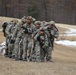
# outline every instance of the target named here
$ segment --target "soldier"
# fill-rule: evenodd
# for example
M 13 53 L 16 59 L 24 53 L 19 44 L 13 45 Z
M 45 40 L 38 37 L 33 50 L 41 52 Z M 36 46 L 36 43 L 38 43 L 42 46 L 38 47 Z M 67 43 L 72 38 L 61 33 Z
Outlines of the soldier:
M 25 16 L 23 17 L 22 17 L 21 21 L 21 25 L 24 25 L 25 24 L 27 19 L 26 20 L 26 16 Z
M 6 38 L 6 31 L 5 33 L 6 28 L 8 25 L 9 24 L 5 21 L 2 25 L 4 35 Z
M 39 32 L 41 26 L 41 22 L 40 21 L 36 21 L 35 24 L 35 30 L 33 34 L 32 47 L 33 52 L 32 55 L 32 61 L 35 61 L 36 57 L 36 53 L 35 49 L 36 41 L 34 39 L 35 35 Z
M 15 48 L 16 44 L 15 46 L 16 38 L 19 36 L 17 36 L 21 28 L 21 27 L 20 23 L 17 23 L 15 27 L 15 29 L 12 35 L 12 39 L 11 37 L 12 41 L 13 43 L 14 41 L 14 48 L 12 54 L 13 59 L 15 56 L 15 51 L 16 49 Z M 18 44 L 19 44 L 19 43 L 18 42 Z
M 5 52 L 5 56 L 8 56 L 8 46 L 7 39 L 6 28 L 8 27 L 8 23 L 6 22 L 5 21 L 2 25 L 4 35 L 6 38 L 6 47 Z
M 11 58 L 12 57 L 12 53 L 14 46 L 14 44 L 12 40 L 12 36 L 15 29 L 15 25 L 16 25 L 18 21 L 17 20 L 13 20 L 13 21 L 10 26 L 9 25 L 6 31 L 7 34 L 9 39 L 9 57 Z
M 51 61 L 52 57 L 52 51 L 54 48 L 54 38 L 58 38 L 59 34 L 59 32 L 56 26 L 55 27 L 55 22 L 54 21 L 50 21 L 49 26 L 48 25 L 47 30 L 49 34 L 48 36 L 49 40 L 49 44 L 48 55 L 48 60 L 46 61 Z
M 28 58 L 28 59 L 30 62 L 32 58 L 31 55 L 32 50 L 31 52 L 32 44 L 32 35 L 35 29 L 34 23 L 33 25 L 32 22 L 32 17 L 30 16 L 27 17 L 27 21 L 23 26 L 23 28 L 26 29 L 24 30 L 28 32 L 26 33 L 24 33 L 23 36 L 23 59 L 24 61 L 27 60 L 27 56 Z
M 15 60 L 22 60 L 22 58 L 23 52 L 21 51 L 23 51 L 22 48 L 23 47 L 22 43 L 21 39 L 22 41 L 23 37 L 22 39 L 24 31 L 23 28 L 20 26 L 18 26 L 15 31 L 14 34 L 16 34 L 15 45 L 14 49 L 15 53 Z M 22 46 L 22 47 L 21 47 L 21 46 Z
M 48 47 L 48 37 L 43 27 L 41 27 L 39 32 L 38 32 L 34 38 L 36 42 L 36 47 L 35 45 L 36 53 L 36 61 L 41 61 L 42 63 L 45 59 L 45 57 L 46 59 L 48 55 L 47 54 L 48 49 L 47 51 Z
M 10 38 L 8 33 L 9 31 L 9 29 L 12 25 L 13 24 L 12 21 L 10 21 L 7 26 L 5 30 L 6 36 L 6 43 L 5 56 L 8 57 L 9 55 L 9 50 Z
M 35 24 L 35 30 L 33 34 L 35 36 L 40 29 L 41 25 L 41 22 L 40 21 L 36 21 Z

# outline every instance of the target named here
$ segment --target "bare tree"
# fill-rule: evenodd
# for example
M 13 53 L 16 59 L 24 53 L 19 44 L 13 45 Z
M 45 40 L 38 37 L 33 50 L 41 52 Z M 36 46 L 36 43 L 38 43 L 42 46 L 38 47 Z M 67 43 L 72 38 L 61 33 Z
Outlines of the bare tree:
M 7 0 L 3 0 L 5 1 L 5 16 L 7 16 Z
M 45 19 L 47 22 L 47 13 L 48 15 L 47 10 L 47 0 L 44 0 L 44 4 L 45 14 Z

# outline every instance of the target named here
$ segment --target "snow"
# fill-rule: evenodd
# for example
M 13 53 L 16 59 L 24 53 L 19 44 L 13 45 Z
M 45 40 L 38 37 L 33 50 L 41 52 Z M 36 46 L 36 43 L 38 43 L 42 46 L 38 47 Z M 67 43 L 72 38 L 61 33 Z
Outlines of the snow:
M 67 36 L 76 36 L 76 29 L 74 29 L 70 28 L 69 31 L 66 32 Z
M 0 52 L 3 56 L 5 54 L 6 42 L 3 42 L 0 46 Z
M 67 46 L 71 46 L 74 47 L 72 46 L 76 47 L 76 41 L 72 41 L 66 40 L 62 40 L 58 41 L 55 41 L 55 43 L 60 44 Z
M 55 43 L 60 44 L 67 46 L 76 47 L 76 41 L 65 40 L 61 40 L 59 41 L 55 41 Z M 67 29 L 69 30 L 64 33 L 65 34 L 60 34 L 60 36 L 76 36 L 76 29 L 64 27 L 62 27 Z
M 1 29 L 0 29 L 1 32 L 3 30 Z

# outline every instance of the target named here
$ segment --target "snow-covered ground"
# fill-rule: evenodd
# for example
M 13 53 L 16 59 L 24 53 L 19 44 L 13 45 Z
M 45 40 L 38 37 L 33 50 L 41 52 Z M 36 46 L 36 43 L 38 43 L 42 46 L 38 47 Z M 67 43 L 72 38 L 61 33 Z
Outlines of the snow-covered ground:
M 60 44 L 62 44 L 68 46 L 72 46 L 76 47 L 76 41 L 63 40 L 58 40 L 60 41 L 55 41 L 55 43 Z M 60 36 L 64 36 L 62 35 L 67 36 L 76 36 L 76 29 L 70 28 L 66 28 L 69 30 L 67 31 L 63 34 L 60 34 Z M 65 28 L 67 27 L 62 27 Z
M 4 43 L 0 44 L 0 52 L 3 56 L 4 55 L 6 46 L 6 42 L 2 42 Z
M 60 36 L 64 36 L 62 35 L 67 36 L 76 36 L 76 29 L 68 28 L 67 29 L 69 30 L 64 33 L 61 33 Z
M 66 32 L 67 36 L 76 36 L 76 29 L 74 29 L 70 28 L 69 31 Z
M 67 46 L 76 47 L 76 41 L 72 41 L 66 40 L 61 40 L 59 41 L 55 41 L 55 43 L 60 44 Z

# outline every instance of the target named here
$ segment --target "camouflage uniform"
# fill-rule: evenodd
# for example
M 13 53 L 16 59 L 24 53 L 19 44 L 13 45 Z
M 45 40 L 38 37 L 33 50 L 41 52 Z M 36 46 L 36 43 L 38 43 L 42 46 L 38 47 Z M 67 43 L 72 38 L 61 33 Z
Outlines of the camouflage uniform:
M 26 56 L 30 57 L 31 59 L 31 54 L 32 42 L 32 33 L 34 32 L 35 26 L 32 24 L 28 25 L 27 22 L 24 26 L 28 31 L 28 33 L 24 33 L 23 36 L 23 59 L 26 59 L 28 57 Z M 27 49 L 28 49 L 28 50 L 27 51 Z M 28 54 L 28 55 L 27 55 L 27 54 Z
M 21 44 L 22 36 L 23 36 L 23 29 L 21 27 L 18 27 L 16 28 L 16 35 L 17 35 L 16 40 L 15 40 L 15 48 L 14 48 L 14 52 L 15 52 L 15 60 L 19 60 L 20 59 L 21 60 L 22 59 L 22 55 L 23 53 L 22 53 L 22 47 L 24 47 L 22 46 L 22 43 Z M 22 47 L 21 47 L 22 46 Z
M 32 59 L 31 55 L 32 57 L 32 52 L 31 54 L 32 50 L 32 38 L 33 40 L 32 36 L 33 32 L 34 32 L 35 28 L 34 24 L 32 24 L 32 17 L 28 16 L 27 19 L 27 23 L 24 24 L 23 27 L 24 32 L 23 37 L 23 60 L 27 60 L 27 56 L 30 61 Z
M 44 61 L 45 59 L 46 56 L 46 59 L 48 55 L 47 54 L 48 50 L 47 52 L 48 44 L 48 37 L 44 30 L 40 28 L 40 31 L 38 32 L 34 38 L 36 42 L 35 51 L 36 49 L 36 61 Z M 41 34 L 39 32 L 41 32 L 41 31 L 45 33 Z
M 47 26 L 47 30 L 49 34 L 48 33 L 49 43 L 48 56 L 47 62 L 48 60 L 49 62 L 52 58 L 52 51 L 54 47 L 54 38 L 56 38 L 60 35 L 59 34 L 57 27 L 56 28 L 55 23 L 56 22 L 52 21 L 48 24 L 50 24 L 48 28 Z
M 32 57 L 32 61 L 36 61 L 36 49 L 34 48 L 40 49 L 36 47 L 38 47 L 36 43 L 37 43 L 34 39 L 34 38 L 39 31 L 41 26 L 41 22 L 40 21 L 36 21 L 35 24 L 35 30 L 33 34 L 33 42 L 32 46 L 33 52 Z M 38 50 L 37 49 L 37 51 L 38 51 Z
M 8 48 L 7 37 L 6 30 L 8 26 L 8 23 L 6 22 L 5 21 L 2 25 L 4 35 L 6 38 L 6 44 L 5 55 L 6 57 L 8 54 Z
M 13 42 L 17 42 L 16 41 L 16 38 L 19 36 L 17 36 L 21 28 L 21 25 L 20 27 L 19 22 L 15 27 L 15 29 L 12 35 L 12 38 L 11 38 Z M 14 48 L 12 54 L 12 56 L 15 56 L 15 48 L 16 44 L 14 43 Z
M 6 28 L 5 33 L 6 31 L 7 36 L 6 37 L 6 54 L 7 52 L 9 57 L 9 51 L 10 53 L 9 49 L 10 43 L 10 35 L 9 30 L 13 24 L 13 22 L 10 22 Z
M 12 36 L 15 29 L 15 27 L 16 23 L 14 22 L 12 22 L 12 26 L 11 24 L 7 29 L 6 33 L 8 34 L 10 44 L 9 45 L 9 57 L 12 57 L 12 53 L 14 48 L 14 44 L 12 40 Z

